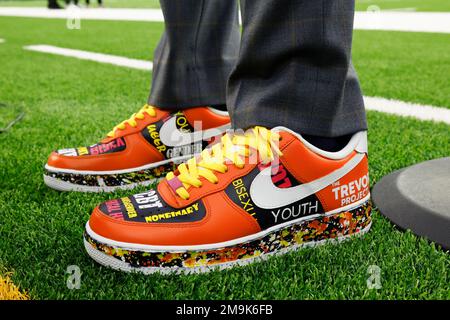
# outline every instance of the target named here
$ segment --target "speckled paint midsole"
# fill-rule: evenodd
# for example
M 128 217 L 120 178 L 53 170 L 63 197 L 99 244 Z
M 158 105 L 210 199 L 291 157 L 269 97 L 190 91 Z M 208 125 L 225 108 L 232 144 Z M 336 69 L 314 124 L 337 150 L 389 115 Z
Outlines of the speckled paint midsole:
M 44 175 L 60 181 L 75 185 L 91 187 L 116 187 L 145 182 L 155 182 L 165 176 L 168 172 L 175 170 L 179 163 L 180 162 L 168 162 L 158 166 L 129 172 L 119 173 L 72 173 L 55 171 L 44 168 Z
M 182 268 L 187 269 L 201 267 L 216 266 L 233 263 L 280 251 L 312 242 L 319 242 L 325 240 L 338 239 L 357 234 L 369 227 L 371 223 L 371 204 L 370 199 L 354 209 L 330 215 L 324 215 L 307 220 L 297 222 L 274 231 L 259 238 L 221 248 L 174 252 L 167 252 L 141 251 L 137 249 L 127 249 L 100 242 L 85 232 L 84 237 L 87 242 L 93 249 L 119 260 L 133 268 L 140 269 L 150 267 L 155 267 L 171 269 Z

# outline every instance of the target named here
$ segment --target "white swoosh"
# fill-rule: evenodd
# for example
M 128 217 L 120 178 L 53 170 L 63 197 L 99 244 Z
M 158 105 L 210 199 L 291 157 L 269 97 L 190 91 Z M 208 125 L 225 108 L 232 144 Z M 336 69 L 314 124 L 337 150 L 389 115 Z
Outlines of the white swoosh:
M 209 139 L 213 137 L 221 134 L 230 128 L 230 124 L 225 125 L 220 127 L 209 129 L 201 131 L 196 131 L 189 133 L 180 131 L 176 126 L 176 117 L 172 117 L 163 124 L 160 130 L 160 138 L 162 143 L 167 146 L 172 147 L 185 145 L 190 144 L 195 142 Z
M 283 207 L 305 198 L 325 188 L 334 182 L 338 180 L 347 174 L 361 162 L 365 155 L 364 153 L 359 153 L 353 157 L 353 158 L 340 168 L 314 181 L 289 188 L 279 188 L 274 185 L 271 178 L 271 167 L 266 168 L 259 173 L 252 182 L 250 189 L 250 195 L 253 201 L 258 207 L 266 209 L 273 209 Z

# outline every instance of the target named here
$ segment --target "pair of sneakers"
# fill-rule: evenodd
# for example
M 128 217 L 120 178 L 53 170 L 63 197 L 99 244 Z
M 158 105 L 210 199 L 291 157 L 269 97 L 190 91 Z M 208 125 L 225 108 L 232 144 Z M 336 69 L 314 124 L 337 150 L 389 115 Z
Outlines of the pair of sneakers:
M 139 112 L 117 126 L 100 142 L 92 146 L 58 150 L 51 154 L 45 167 L 44 180 L 49 187 L 62 191 L 107 192 L 123 189 L 131 189 L 139 185 L 157 185 L 148 191 L 104 202 L 94 209 L 85 229 L 84 244 L 89 255 L 100 264 L 124 271 L 137 271 L 145 273 L 198 272 L 244 264 L 306 245 L 315 245 L 331 240 L 340 240 L 368 231 L 371 225 L 371 213 L 366 132 L 356 133 L 342 150 L 335 152 L 321 150 L 304 139 L 301 135 L 283 127 L 268 129 L 258 126 L 242 132 L 229 132 L 230 120 L 227 113 L 208 107 L 199 107 L 173 112 L 146 105 Z

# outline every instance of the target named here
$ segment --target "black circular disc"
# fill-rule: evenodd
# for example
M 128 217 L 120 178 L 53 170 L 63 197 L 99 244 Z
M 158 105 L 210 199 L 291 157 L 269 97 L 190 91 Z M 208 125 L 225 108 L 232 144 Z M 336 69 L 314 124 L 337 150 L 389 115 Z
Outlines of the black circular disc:
M 409 229 L 414 233 L 420 236 L 423 236 L 447 249 L 450 249 L 450 157 L 423 162 L 397 171 L 396 171 L 384 177 L 373 187 L 372 194 L 372 198 L 379 211 L 391 221 L 403 229 Z

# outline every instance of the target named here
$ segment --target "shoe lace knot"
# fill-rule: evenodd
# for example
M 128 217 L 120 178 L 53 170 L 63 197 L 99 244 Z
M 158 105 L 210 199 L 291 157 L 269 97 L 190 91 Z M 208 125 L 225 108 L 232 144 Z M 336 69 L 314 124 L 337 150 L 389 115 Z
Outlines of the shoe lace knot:
M 204 150 L 197 156 L 178 166 L 176 172 L 169 172 L 166 177 L 167 182 L 173 191 L 180 197 L 185 200 L 189 200 L 189 187 L 200 188 L 202 185 L 201 176 L 210 183 L 217 184 L 219 180 L 216 173 L 225 173 L 229 170 L 227 164 L 233 164 L 238 168 L 244 168 L 247 157 L 256 162 L 260 161 L 265 164 L 269 163 L 282 154 L 278 147 L 278 141 L 281 139 L 278 133 L 267 129 L 263 127 L 255 127 L 242 134 L 227 133 L 221 137 L 219 142 Z
M 126 124 L 127 124 L 134 128 L 137 126 L 137 120 L 142 120 L 145 118 L 145 114 L 147 114 L 152 117 L 156 117 L 156 111 L 155 107 L 145 104 L 138 112 L 133 114 L 129 119 L 123 121 L 114 127 L 107 135 L 108 138 L 114 138 L 116 135 L 117 130 L 123 130 L 126 128 Z

